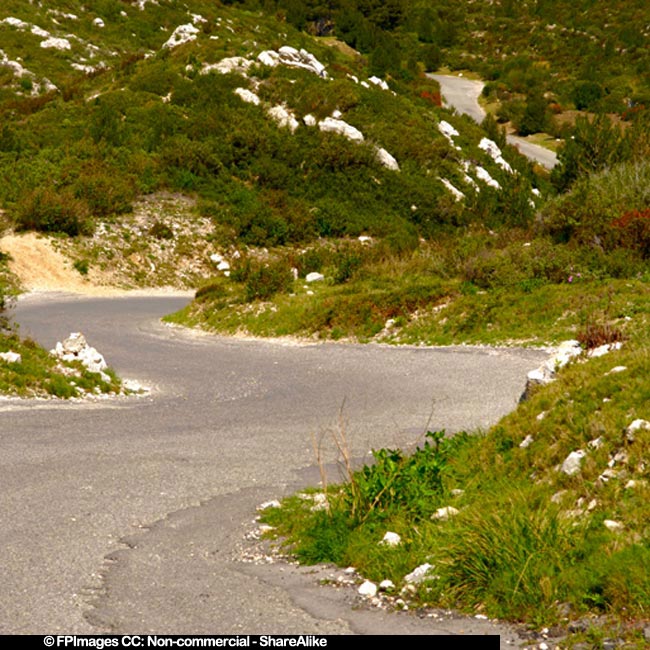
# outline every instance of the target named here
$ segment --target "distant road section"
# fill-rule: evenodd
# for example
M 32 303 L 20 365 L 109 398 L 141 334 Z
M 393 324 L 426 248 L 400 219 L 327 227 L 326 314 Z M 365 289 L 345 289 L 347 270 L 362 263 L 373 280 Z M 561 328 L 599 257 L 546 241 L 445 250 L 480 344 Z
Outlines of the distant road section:
M 469 116 L 478 123 L 482 122 L 486 114 L 477 101 L 485 84 L 481 81 L 474 80 L 449 75 L 429 74 L 428 76 L 436 80 L 440 85 L 445 107 L 453 108 L 458 112 Z M 517 148 L 521 154 L 549 169 L 555 167 L 558 161 L 555 153 L 543 147 L 529 142 L 523 138 L 509 134 L 506 141 Z

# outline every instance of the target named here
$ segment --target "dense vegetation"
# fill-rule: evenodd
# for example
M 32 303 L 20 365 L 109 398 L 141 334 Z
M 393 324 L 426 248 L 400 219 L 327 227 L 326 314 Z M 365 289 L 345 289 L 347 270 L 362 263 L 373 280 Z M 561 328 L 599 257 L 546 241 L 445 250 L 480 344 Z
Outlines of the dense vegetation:
M 650 103 L 650 84 L 647 42 L 648 36 L 647 5 L 641 0 L 598 5 L 592 0 L 538 0 L 481 2 L 441 0 L 396 0 L 377 2 L 365 0 L 323 1 L 271 0 L 242 0 L 243 6 L 273 8 L 294 25 L 320 35 L 333 34 L 366 54 L 375 73 L 411 78 L 417 69 L 417 62 L 423 62 L 429 70 L 444 66 L 458 70 L 471 69 L 489 82 L 485 93 L 501 100 L 501 116 L 506 120 L 513 120 L 524 133 L 548 129 L 550 114 L 568 108 L 615 113 L 630 117 Z

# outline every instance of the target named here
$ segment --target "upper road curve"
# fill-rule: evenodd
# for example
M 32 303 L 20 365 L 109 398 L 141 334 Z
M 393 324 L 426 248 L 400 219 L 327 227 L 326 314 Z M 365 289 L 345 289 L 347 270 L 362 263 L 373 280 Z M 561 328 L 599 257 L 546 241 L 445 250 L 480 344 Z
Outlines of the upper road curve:
M 440 85 L 443 98 L 446 106 L 453 108 L 459 113 L 467 115 L 480 124 L 487 114 L 477 101 L 483 89 L 485 82 L 450 75 L 428 74 L 431 78 L 435 79 Z M 530 142 L 523 138 L 512 135 L 507 135 L 507 142 L 515 147 L 525 156 L 549 170 L 556 166 L 558 161 L 555 153 L 545 148 Z

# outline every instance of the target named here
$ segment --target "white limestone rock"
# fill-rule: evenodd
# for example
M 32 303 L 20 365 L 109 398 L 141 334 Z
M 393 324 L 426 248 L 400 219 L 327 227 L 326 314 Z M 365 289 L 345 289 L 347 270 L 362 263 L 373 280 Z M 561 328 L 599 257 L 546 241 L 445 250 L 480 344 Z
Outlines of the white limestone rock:
M 359 130 L 342 120 L 338 120 L 330 117 L 326 117 L 318 123 L 319 129 L 324 132 L 332 132 L 341 135 L 354 142 L 364 142 L 364 136 Z
M 459 135 L 459 132 L 450 124 L 443 120 L 438 123 L 438 129 L 446 138 L 450 140 L 454 137 Z
M 465 195 L 452 184 L 451 182 L 444 178 L 440 177 L 440 180 L 449 192 L 451 192 L 455 200 L 459 201 L 465 198 Z
M 512 166 L 502 157 L 502 152 L 496 143 L 490 139 L 483 137 L 479 144 L 479 148 L 484 151 L 500 166 L 506 171 L 513 174 Z
M 0 359 L 8 363 L 17 364 L 22 363 L 22 358 L 20 354 L 12 351 L 9 351 L 0 353 Z
M 100 28 L 103 28 L 105 25 L 103 18 L 97 17 L 92 21 L 94 25 Z
M 634 442 L 636 432 L 643 430 L 650 430 L 650 424 L 647 420 L 641 419 L 635 419 L 626 429 L 626 437 L 629 442 Z
M 51 37 L 44 40 L 40 42 L 40 47 L 46 49 L 71 50 L 71 45 L 69 40 L 62 38 Z
M 369 82 L 379 87 L 384 90 L 389 90 L 389 86 L 388 86 L 387 82 L 375 76 L 372 76 L 368 78 Z
M 486 183 L 487 185 L 496 189 L 501 189 L 500 184 L 496 180 L 492 178 L 488 171 L 482 167 L 477 165 L 475 168 L 475 171 L 478 179 Z
M 199 29 L 189 22 L 188 24 L 179 25 L 174 31 L 168 40 L 161 46 L 164 48 L 170 49 L 191 41 L 196 39 L 199 32 Z
M 295 132 L 299 125 L 299 123 L 291 111 L 290 111 L 285 107 L 280 105 L 276 105 L 267 110 L 268 115 L 282 128 L 289 128 L 292 133 Z
M 271 67 L 275 67 L 279 64 L 280 60 L 279 54 L 272 50 L 268 50 L 260 53 L 257 58 L 260 63 L 267 66 Z
M 393 591 L 395 588 L 395 584 L 389 579 L 385 579 L 380 582 L 378 586 L 380 591 Z
M 307 274 L 304 280 L 308 283 L 319 282 L 324 280 L 325 279 L 323 274 L 316 272 L 312 272 L 308 274 Z
M 394 171 L 400 171 L 400 168 L 395 158 L 388 152 L 384 148 L 378 147 L 376 149 L 376 155 L 378 162 L 388 169 Z
M 237 56 L 233 57 L 227 57 L 214 64 L 203 64 L 200 74 L 204 75 L 214 71 L 223 74 L 236 73 L 245 75 L 252 64 L 254 62 L 244 57 Z
M 533 442 L 534 440 L 532 435 L 528 434 L 520 444 L 519 447 L 524 449 L 529 447 Z
M 460 511 L 452 506 L 448 506 L 437 509 L 431 518 L 437 520 L 445 521 L 454 516 L 458 515 Z
M 241 98 L 242 101 L 256 105 L 260 105 L 261 101 L 259 97 L 256 94 L 249 90 L 244 88 L 237 88 L 232 92 Z
M 375 597 L 377 592 L 377 585 L 367 579 L 358 589 L 358 593 L 363 596 L 370 598 Z
M 560 471 L 569 476 L 579 473 L 581 469 L 582 462 L 587 453 L 583 450 L 579 449 L 570 453 L 561 465 Z
M 401 542 L 401 538 L 399 534 L 393 532 L 387 531 L 384 536 L 380 543 L 380 544 L 391 547 L 397 547 Z
M 421 583 L 425 580 L 430 577 L 429 574 L 434 567 L 428 563 L 424 563 L 415 569 L 404 577 L 404 582 L 408 585 L 416 585 Z
M 603 525 L 609 530 L 613 532 L 618 532 L 624 530 L 624 525 L 620 522 L 613 520 L 607 519 L 603 521 Z

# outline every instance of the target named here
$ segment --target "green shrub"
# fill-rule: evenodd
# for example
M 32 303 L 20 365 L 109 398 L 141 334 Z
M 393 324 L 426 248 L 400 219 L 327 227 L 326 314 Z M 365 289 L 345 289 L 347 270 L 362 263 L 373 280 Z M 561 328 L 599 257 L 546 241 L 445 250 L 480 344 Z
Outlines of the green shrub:
M 35 230 L 45 232 L 55 232 L 64 233 L 71 236 L 84 235 L 90 235 L 94 230 L 94 224 L 89 215 L 89 210 L 86 202 L 75 197 L 71 190 L 67 188 L 60 190 L 47 188 L 34 190 L 24 196 L 19 202 L 16 208 L 15 222 L 17 230 Z

